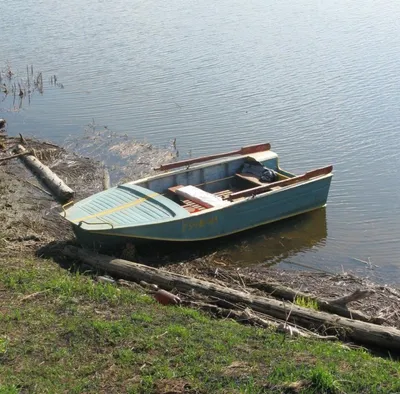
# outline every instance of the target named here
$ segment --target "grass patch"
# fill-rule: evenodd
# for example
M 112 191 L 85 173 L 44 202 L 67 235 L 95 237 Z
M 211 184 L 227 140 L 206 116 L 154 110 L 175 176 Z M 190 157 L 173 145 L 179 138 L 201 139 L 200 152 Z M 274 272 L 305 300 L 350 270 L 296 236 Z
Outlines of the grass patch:
M 299 306 L 311 309 L 318 311 L 319 309 L 319 307 L 317 301 L 307 297 L 301 297 L 297 296 L 294 301 L 294 304 Z
M 14 385 L 1 385 L 0 383 L 0 394 L 17 394 L 20 392 L 16 386 Z
M 216 393 L 259 393 L 294 392 L 313 393 L 387 393 L 400 391 L 400 363 L 389 359 L 376 358 L 365 351 L 344 349 L 339 343 L 317 342 L 302 338 L 290 339 L 272 331 L 245 326 L 229 320 L 217 320 L 197 311 L 185 308 L 162 306 L 140 290 L 133 290 L 95 282 L 88 276 L 68 272 L 59 268 L 53 262 L 34 259 L 12 260 L 0 261 L 0 393 L 49 393 L 58 392 L 81 393 L 115 392 L 122 393 L 164 393 L 169 392 Z
M 330 393 L 335 393 L 341 391 L 340 387 L 338 383 L 333 376 L 332 373 L 327 370 L 321 366 L 317 366 L 311 371 L 310 378 L 311 383 L 315 390 L 319 392 Z

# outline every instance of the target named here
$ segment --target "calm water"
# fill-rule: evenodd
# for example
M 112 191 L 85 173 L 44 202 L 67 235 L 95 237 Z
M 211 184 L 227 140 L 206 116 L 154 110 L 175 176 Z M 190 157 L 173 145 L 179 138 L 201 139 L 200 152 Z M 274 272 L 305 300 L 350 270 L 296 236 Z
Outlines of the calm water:
M 348 0 L 314 1 L 196 1 L 68 0 L 61 2 L 50 0 L 2 0 L 0 16 L 0 60 L 24 75 L 27 63 L 42 71 L 46 81 L 55 73 L 65 89 L 46 86 L 43 96 L 37 95 L 19 111 L 12 111 L 14 105 L 7 100 L 0 104 L 0 116 L 8 118 L 10 133 L 36 134 L 61 143 L 69 135 L 79 134 L 92 119 L 116 131 L 163 146 L 176 137 L 182 157 L 191 149 L 193 155 L 228 150 L 252 143 L 269 141 L 280 156 L 281 166 L 296 173 L 333 163 L 335 172 L 327 209 L 263 229 L 250 236 L 236 238 L 230 252 L 246 263 L 267 261 L 302 264 L 329 270 L 351 269 L 375 276 L 385 281 L 400 283 L 400 170 L 400 3 L 395 1 Z M 360 260 L 368 260 L 379 266 L 370 272 Z

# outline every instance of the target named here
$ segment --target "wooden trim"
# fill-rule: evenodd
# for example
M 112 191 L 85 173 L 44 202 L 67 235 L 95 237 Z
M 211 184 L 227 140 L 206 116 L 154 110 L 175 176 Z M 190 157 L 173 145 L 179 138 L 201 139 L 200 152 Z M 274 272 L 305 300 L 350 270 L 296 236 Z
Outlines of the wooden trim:
M 185 187 L 182 185 L 178 185 L 168 188 L 168 191 L 172 193 L 176 194 L 176 191 L 180 188 Z
M 325 167 L 310 171 L 302 175 L 280 181 L 261 186 L 259 186 L 249 189 L 233 193 L 229 197 L 229 201 L 237 198 L 250 196 L 266 192 L 270 190 L 275 187 L 280 186 L 278 187 L 286 186 L 294 184 L 314 178 L 320 176 L 326 175 L 332 172 L 334 166 Z
M 238 155 L 247 155 L 253 153 L 261 152 L 270 150 L 271 146 L 268 142 L 263 144 L 261 144 L 243 147 L 241 149 L 234 151 L 218 154 L 201 157 L 193 159 L 189 159 L 168 164 L 162 165 L 159 167 L 153 169 L 156 170 L 162 170 L 160 171 L 169 170 L 175 168 L 186 166 L 193 164 L 198 163 L 229 156 Z

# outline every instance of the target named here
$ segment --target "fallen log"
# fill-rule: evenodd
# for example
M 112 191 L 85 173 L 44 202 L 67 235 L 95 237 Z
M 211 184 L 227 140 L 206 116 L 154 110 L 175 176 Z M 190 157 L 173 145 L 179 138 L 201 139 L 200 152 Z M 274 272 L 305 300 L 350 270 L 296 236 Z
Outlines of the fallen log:
M 345 305 L 348 303 L 362 299 L 367 297 L 375 293 L 376 292 L 372 289 L 367 289 L 363 290 L 359 289 L 355 289 L 357 290 L 348 295 L 334 299 L 329 301 L 330 304 L 341 305 Z
M 63 251 L 66 256 L 80 260 L 99 269 L 106 271 L 112 275 L 121 278 L 137 282 L 144 281 L 156 284 L 167 290 L 177 289 L 181 292 L 196 292 L 233 303 L 240 304 L 262 313 L 305 328 L 317 330 L 324 333 L 335 333 L 339 338 L 352 341 L 359 344 L 392 352 L 400 350 L 400 330 L 390 327 L 384 327 L 370 323 L 353 320 L 326 313 L 305 308 L 273 299 L 253 295 L 205 281 L 192 278 L 136 263 L 99 254 L 72 246 L 66 246 Z
M 257 316 L 252 313 L 247 309 L 243 311 L 239 311 L 237 310 L 224 308 L 217 305 L 201 302 L 191 301 L 187 301 L 182 303 L 185 306 L 204 311 L 209 312 L 218 317 L 230 318 L 240 323 L 247 323 L 256 326 L 260 326 L 264 328 L 270 328 L 277 329 L 280 327 L 280 323 L 270 319 L 263 319 Z
M 69 187 L 49 168 L 43 164 L 35 157 L 28 155 L 23 155 L 19 157 L 24 163 L 34 174 L 38 176 L 43 183 L 49 188 L 52 193 L 59 201 L 63 203 L 71 200 L 74 195 L 74 191 Z M 22 145 L 17 145 L 16 152 L 21 154 L 27 151 Z
M 300 291 L 295 291 L 292 289 L 275 282 L 255 282 L 251 279 L 242 275 L 242 279 L 247 287 L 258 289 L 268 293 L 276 298 L 292 301 L 293 303 L 296 297 L 307 299 L 315 302 L 319 310 L 339 315 L 351 319 L 378 324 L 382 324 L 382 319 L 377 317 L 372 317 L 356 310 L 350 309 L 345 305 L 348 303 L 371 295 L 375 293 L 374 291 L 369 289 L 365 290 L 357 290 L 351 294 L 334 300 L 316 297 Z

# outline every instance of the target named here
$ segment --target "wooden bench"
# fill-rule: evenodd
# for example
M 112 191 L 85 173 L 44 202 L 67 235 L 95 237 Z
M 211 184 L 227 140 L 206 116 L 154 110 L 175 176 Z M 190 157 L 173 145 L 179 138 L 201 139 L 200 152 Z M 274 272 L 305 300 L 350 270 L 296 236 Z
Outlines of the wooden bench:
M 179 190 L 185 187 L 182 185 L 177 185 L 169 188 L 168 189 L 170 192 L 177 195 L 182 198 L 182 207 L 192 213 L 202 210 L 210 208 L 221 205 L 228 205 L 227 200 L 232 191 L 228 189 L 224 190 L 214 193 L 209 193 L 195 187 L 193 188 L 198 190 L 199 193 L 204 195 L 208 197 L 208 201 L 203 201 L 199 196 L 195 197 L 191 196 L 186 193 L 179 192 Z M 219 199 L 215 199 L 213 202 L 213 196 Z M 212 203 L 215 202 L 215 204 Z
M 229 202 L 225 201 L 220 197 L 212 193 L 207 192 L 195 186 L 191 185 L 187 185 L 180 188 L 175 188 L 175 194 L 176 194 L 184 198 L 195 202 L 207 208 L 221 207 L 229 205 Z

